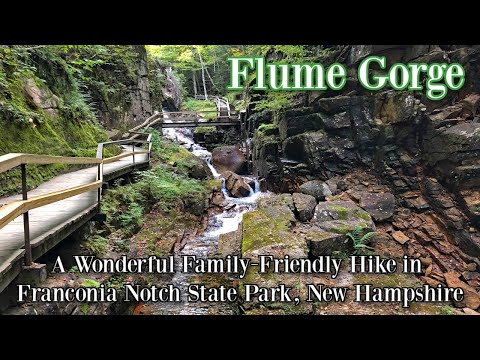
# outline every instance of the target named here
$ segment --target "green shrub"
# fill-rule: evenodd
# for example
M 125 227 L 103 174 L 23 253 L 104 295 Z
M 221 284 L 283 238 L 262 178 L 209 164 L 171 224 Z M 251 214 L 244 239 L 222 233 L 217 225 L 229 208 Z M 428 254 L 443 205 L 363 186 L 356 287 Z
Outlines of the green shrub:
M 85 247 L 97 257 L 99 257 L 104 256 L 108 249 L 108 240 L 104 237 L 100 235 L 103 232 L 96 232 L 98 233 L 94 235 L 87 240 L 85 244 Z

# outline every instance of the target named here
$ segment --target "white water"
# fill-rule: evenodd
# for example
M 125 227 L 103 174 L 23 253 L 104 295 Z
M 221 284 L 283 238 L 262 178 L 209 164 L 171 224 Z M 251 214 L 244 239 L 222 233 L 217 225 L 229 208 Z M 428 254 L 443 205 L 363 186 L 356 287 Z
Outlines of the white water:
M 177 270 L 171 281 L 176 286 L 180 288 L 182 293 L 182 303 L 153 303 L 153 313 L 160 314 L 205 314 L 212 311 L 213 307 L 215 313 L 228 313 L 232 311 L 226 304 L 218 303 L 189 303 L 184 295 L 191 282 L 190 278 L 193 274 L 184 274 L 181 270 L 181 258 L 179 255 L 195 255 L 198 257 L 206 257 L 215 255 L 217 252 L 217 246 L 220 235 L 232 232 L 237 230 L 243 218 L 243 214 L 254 209 L 259 198 L 268 194 L 261 192 L 258 180 L 250 176 L 247 178 L 253 180 L 254 186 L 249 196 L 244 198 L 235 198 L 230 196 L 225 186 L 225 182 L 222 178 L 222 192 L 227 203 L 226 210 L 219 214 L 210 217 L 206 231 L 202 234 L 187 242 L 176 257 L 176 264 Z M 210 152 L 203 147 L 195 143 L 192 139 L 191 129 L 183 128 L 179 129 L 163 129 L 163 135 L 178 143 L 206 162 L 211 170 L 214 177 L 221 180 L 220 175 L 212 164 L 212 156 Z
M 206 161 L 214 177 L 222 180 L 222 192 L 226 200 L 229 205 L 236 205 L 232 209 L 217 215 L 210 219 L 209 226 L 203 236 L 217 236 L 237 230 L 244 213 L 253 209 L 257 201 L 262 195 L 258 180 L 251 177 L 244 177 L 254 180 L 254 187 L 248 197 L 240 198 L 231 197 L 225 186 L 225 181 L 219 176 L 221 176 L 212 164 L 212 156 L 210 152 L 203 147 L 195 143 L 191 137 L 191 130 L 185 128 L 181 129 L 163 129 L 164 136 L 178 143 L 200 158 Z

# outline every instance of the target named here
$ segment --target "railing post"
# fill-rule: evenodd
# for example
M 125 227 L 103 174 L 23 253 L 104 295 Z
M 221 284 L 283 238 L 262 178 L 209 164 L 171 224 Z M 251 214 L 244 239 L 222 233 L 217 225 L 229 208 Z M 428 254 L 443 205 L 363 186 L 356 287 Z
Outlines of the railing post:
M 135 144 L 134 142 L 132 146 L 133 152 L 133 165 L 135 168 Z
M 99 159 L 102 161 L 98 164 L 97 173 L 97 181 L 101 180 L 103 181 L 103 169 L 104 149 L 104 144 L 102 143 L 98 145 L 97 150 L 97 159 Z M 97 190 L 97 205 L 98 211 L 100 214 L 101 208 L 101 193 L 103 185 L 103 182 L 102 185 Z
M 103 184 L 97 190 L 97 204 L 99 212 L 100 212 L 101 198 L 101 192 Z M 102 173 L 101 175 L 102 169 L 101 163 L 98 164 L 97 173 L 97 181 L 101 180 L 102 178 Z
M 30 240 L 29 217 L 29 213 L 25 212 L 23 215 L 24 230 L 25 252 L 25 266 L 31 266 L 32 262 L 32 254 Z M 24 201 L 28 199 L 27 190 L 26 168 L 26 164 L 21 164 L 22 182 L 22 197 Z

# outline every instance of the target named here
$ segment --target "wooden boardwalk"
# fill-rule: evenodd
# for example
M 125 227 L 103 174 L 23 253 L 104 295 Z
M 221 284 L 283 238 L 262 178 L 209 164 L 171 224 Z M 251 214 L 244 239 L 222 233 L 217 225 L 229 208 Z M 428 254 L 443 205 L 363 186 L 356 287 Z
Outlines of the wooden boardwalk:
M 74 158 L 24 154 L 7 154 L 0 157 L 0 173 L 18 166 L 22 167 L 23 194 L 6 198 L 0 200 L 0 293 L 9 285 L 22 270 L 24 264 L 29 265 L 95 216 L 99 210 L 99 188 L 102 183 L 114 179 L 138 169 L 148 167 L 150 163 L 151 137 L 148 133 L 138 131 L 154 127 L 159 128 L 221 126 L 234 126 L 241 125 L 239 113 L 231 109 L 228 100 L 213 97 L 217 110 L 198 112 L 187 111 L 181 112 L 163 112 L 155 114 L 136 127 L 127 131 L 132 135 L 130 139 L 98 144 L 97 158 Z M 87 168 L 58 176 L 27 192 L 26 187 L 27 164 L 52 164 L 50 163 L 84 164 Z M 103 148 L 108 145 L 124 145 L 123 154 L 105 159 Z M 215 113 L 212 119 L 205 119 L 206 113 Z M 148 145 L 148 152 L 144 148 L 133 146 L 137 144 Z M 147 135 L 147 140 L 135 140 L 139 137 Z
M 44 254 L 54 246 L 97 214 L 97 189 L 56 202 L 29 211 L 30 235 L 33 261 Z M 19 216 L 0 230 L 0 293 L 21 271 L 25 249 L 23 216 Z M 97 177 L 97 166 L 60 175 L 42 184 L 27 193 L 29 198 L 94 182 Z M 137 169 L 144 168 L 149 166 L 148 154 L 135 154 L 135 163 L 132 155 L 122 158 L 117 161 L 103 165 L 103 171 L 104 181 L 108 181 Z M 22 195 L 0 199 L 0 205 L 8 204 L 22 199 Z M 131 146 L 124 148 L 124 152 L 133 150 Z M 145 150 L 136 147 L 135 151 Z

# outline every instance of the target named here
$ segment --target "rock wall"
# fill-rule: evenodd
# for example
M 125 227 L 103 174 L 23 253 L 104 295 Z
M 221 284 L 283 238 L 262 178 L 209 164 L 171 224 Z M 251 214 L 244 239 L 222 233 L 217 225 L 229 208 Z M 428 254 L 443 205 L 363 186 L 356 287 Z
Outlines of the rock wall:
M 108 84 L 114 81 L 123 84 L 123 91 L 119 91 L 112 93 L 106 92 L 101 89 L 93 86 L 89 87 L 97 112 L 99 121 L 107 128 L 115 128 L 130 127 L 142 122 L 147 118 L 152 115 L 152 107 L 150 97 L 150 91 L 148 75 L 147 56 L 146 50 L 143 45 L 131 46 L 136 55 L 136 60 L 133 64 L 129 64 L 129 70 L 123 69 L 125 65 L 120 63 L 103 66 L 95 71 L 95 78 Z
M 276 113 L 268 111 L 251 112 L 247 120 L 247 127 L 254 130 L 252 156 L 254 174 L 265 179 L 269 189 L 276 192 L 293 193 L 293 210 L 298 223 L 291 228 L 292 237 L 302 233 L 312 255 L 321 255 L 342 249 L 344 232 L 351 230 L 348 208 L 365 210 L 374 221 L 377 234 L 372 244 L 375 254 L 390 257 L 410 256 L 422 260 L 422 274 L 418 275 L 422 282 L 431 286 L 454 284 L 468 290 L 465 301 L 453 305 L 464 309 L 465 314 L 480 307 L 480 118 L 477 113 L 480 103 L 480 46 L 423 46 L 352 46 L 339 49 L 332 48 L 331 62 L 337 61 L 348 64 L 349 75 L 346 87 L 340 92 L 311 92 L 303 94 L 302 105 Z M 459 91 L 450 91 L 444 99 L 436 102 L 428 100 L 422 92 L 392 91 L 370 92 L 356 82 L 356 66 L 366 55 L 386 55 L 390 62 L 457 62 L 463 65 L 467 73 L 464 87 Z M 252 230 L 247 217 L 243 227 L 245 244 L 245 232 Z M 256 230 L 262 234 L 266 227 Z M 329 233 L 323 235 L 318 227 Z
M 480 73 L 477 64 L 480 46 L 464 48 L 452 46 L 351 46 L 346 57 L 349 75 L 348 83 L 343 92 L 326 92 L 315 97 L 313 92 L 304 94 L 306 106 L 291 109 L 279 114 L 266 112 L 254 113 L 247 119 L 252 129 L 268 123 L 268 131 L 258 131 L 253 142 L 253 161 L 255 174 L 267 179 L 271 189 L 278 191 L 297 188 L 299 184 L 290 184 L 293 178 L 300 178 L 301 182 L 315 178 L 327 179 L 337 175 L 343 175 L 360 165 L 376 169 L 381 172 L 388 168 L 390 163 L 401 157 L 411 156 L 424 163 L 427 169 L 441 177 L 448 185 L 461 186 L 467 182 L 475 184 L 480 166 L 478 161 L 480 122 L 476 115 L 480 100 L 480 81 L 476 81 Z M 387 56 L 391 63 L 398 61 L 432 62 L 441 60 L 461 63 L 466 68 L 467 80 L 460 92 L 450 91 L 444 100 L 436 102 L 428 100 L 423 93 L 402 92 L 391 90 L 380 92 L 369 92 L 356 82 L 354 74 L 358 62 L 366 56 L 374 54 Z

